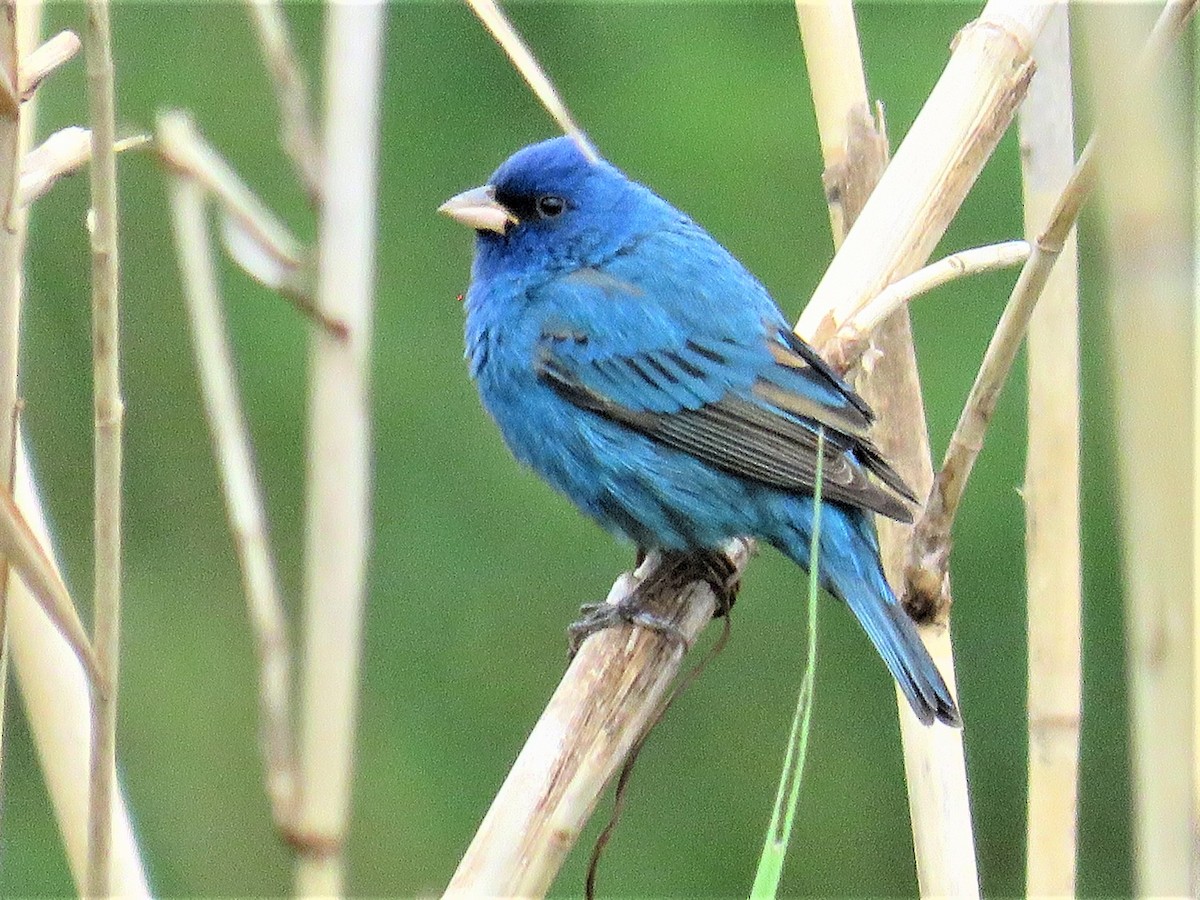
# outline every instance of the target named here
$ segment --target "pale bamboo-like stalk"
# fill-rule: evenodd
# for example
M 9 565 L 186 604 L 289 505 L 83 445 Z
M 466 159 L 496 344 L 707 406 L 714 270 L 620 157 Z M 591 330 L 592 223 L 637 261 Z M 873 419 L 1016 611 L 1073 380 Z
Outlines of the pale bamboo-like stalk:
M 656 630 L 625 626 L 606 629 L 586 639 L 531 733 L 447 887 L 446 896 L 544 896 L 590 816 L 605 785 L 655 721 L 683 660 L 685 646 Z M 654 585 L 642 590 L 642 604 L 656 616 L 675 625 L 689 646 L 711 619 L 718 602 L 710 585 L 676 557 L 673 569 L 664 566 L 662 557 L 655 551 L 634 571 L 617 579 L 606 602 L 619 603 L 640 585 Z M 751 542 L 735 541 L 726 551 L 736 571 L 743 569 L 751 553 Z
M 1193 815 L 1200 818 L 1200 525 L 1200 479 L 1196 478 L 1200 470 L 1200 389 L 1193 392 L 1192 452 L 1193 466 L 1192 498 L 1192 563 L 1193 581 L 1192 614 L 1193 715 Z M 1192 236 L 1193 282 L 1193 385 L 1200 385 L 1200 129 L 1193 128 Z M 1200 71 L 1200 41 L 1194 41 L 1193 65 Z M 1195 108 L 1200 108 L 1200 86 L 1194 86 L 1195 94 Z
M 964 27 L 956 37 L 950 61 L 847 238 L 845 249 L 838 253 L 800 319 L 798 330 L 821 344 L 877 293 L 898 277 L 915 270 L 927 259 L 1000 136 L 1004 133 L 1032 76 L 1031 47 L 1049 12 L 1049 5 L 1018 0 L 990 0 L 978 19 Z
M 1097 175 L 1097 138 L 1095 134 L 1088 142 L 1052 210 L 1048 223 L 1039 235 L 1011 293 L 986 352 L 929 495 L 925 509 L 915 527 L 909 555 L 908 580 L 912 595 L 921 603 L 937 607 L 937 597 L 948 577 L 952 527 L 1001 391 L 1021 345 L 1031 315 L 1083 205 L 1095 186 Z M 1134 77 L 1145 78 L 1185 27 L 1197 4 L 1197 0 L 1186 0 L 1165 5 L 1142 52 L 1134 57 Z
M 283 603 L 269 541 L 263 501 L 236 382 L 235 371 L 222 311 L 206 212 L 206 198 L 203 186 L 187 176 L 172 178 L 171 201 L 176 246 L 182 272 L 195 356 L 233 539 L 242 572 L 243 587 L 259 659 L 260 681 L 260 732 L 267 792 L 277 827 L 290 833 L 295 804 L 296 768 L 291 721 L 291 660 Z M 169 127 L 169 116 L 165 116 L 159 132 Z
M 1028 896 L 1074 896 L 1077 858 L 1077 813 L 1081 712 L 1080 406 L 1079 379 L 1078 278 L 1075 233 L 1070 231 L 1028 326 L 1028 443 L 1025 480 L 1028 649 L 1029 758 L 1026 887 Z M 1052 214 L 1074 168 L 1073 106 L 1067 7 L 1057 7 L 1034 49 L 1038 70 L 1019 116 L 1023 174 L 1025 233 L 1032 241 Z
M 344 891 L 344 843 L 348 824 L 367 553 L 370 539 L 370 442 L 368 381 L 374 284 L 376 174 L 380 82 L 385 5 L 381 2 L 331 4 L 326 13 L 323 179 L 317 303 L 322 314 L 345 324 L 345 334 L 339 337 L 318 329 L 312 331 L 306 521 L 305 588 L 305 640 L 296 883 L 299 896 L 337 896 Z
M 852 289 L 855 299 L 850 316 L 896 275 L 916 269 L 932 247 L 1014 111 L 1029 74 L 1028 54 L 1045 12 L 1013 0 L 988 5 L 994 20 L 963 32 L 937 100 L 940 112 L 926 113 L 919 147 L 907 153 L 888 193 L 899 206 L 879 206 L 865 234 L 855 240 L 849 261 L 838 262 L 851 248 L 850 240 L 835 260 L 834 280 L 823 290 L 812 327 L 829 319 L 826 336 L 834 334 L 845 321 L 830 316 L 840 285 Z M 461 880 L 457 874 L 451 888 L 466 893 L 512 893 L 518 891 L 522 870 L 546 853 L 561 861 L 560 841 L 572 842 L 576 833 L 540 828 L 536 840 L 527 840 L 518 816 L 506 830 L 492 826 L 481 850 L 487 859 L 471 868 L 494 872 L 494 878 Z M 949 728 L 924 728 L 910 715 L 912 731 L 933 736 L 934 750 L 927 750 L 916 765 L 934 769 L 944 757 L 957 761 L 942 767 L 955 777 L 910 778 L 910 783 L 923 782 L 930 807 L 958 809 L 966 822 L 945 830 L 943 845 L 951 859 L 966 840 L 970 870 L 974 872 L 960 733 Z M 549 767 L 578 753 L 578 732 L 559 731 L 553 751 L 522 753 L 521 781 L 534 793 L 554 784 L 555 794 L 570 797 L 573 803 L 590 808 L 596 799 L 587 792 L 600 789 L 590 770 L 586 784 L 558 783 Z M 556 694 L 569 693 L 582 708 L 610 708 L 614 681 L 594 680 L 587 690 L 574 690 L 588 670 L 573 664 Z M 609 629 L 590 638 L 584 650 L 595 644 L 600 659 L 619 652 L 627 636 L 623 629 Z M 945 673 L 949 656 L 949 636 L 944 629 L 932 649 Z M 931 204 L 923 192 L 904 190 L 904 183 L 915 179 L 946 200 Z M 609 728 L 618 728 L 625 717 L 645 718 L 644 712 L 627 703 Z M 687 598 L 677 591 L 663 601 L 671 611 L 686 609 Z M 972 877 L 962 893 L 977 893 L 977 883 Z M 864 111 L 855 129 L 868 133 L 861 120 L 870 116 Z M 892 410 L 884 415 L 912 422 Z M 891 180 L 897 157 L 884 177 Z M 928 449 L 925 445 L 925 468 L 929 472 Z M 813 337 L 813 331 L 801 329 L 803 336 Z
M 1012 117 L 1033 72 L 1029 54 L 1048 13 L 1048 6 L 991 0 L 979 19 L 959 32 L 951 60 L 803 314 L 798 329 L 821 345 L 888 283 L 918 267 L 930 253 Z M 921 726 L 901 698 L 900 711 L 919 882 L 923 895 L 974 896 L 979 892 L 961 732 Z M 919 495 L 931 485 L 932 473 L 923 405 L 907 319 L 896 316 L 875 340 L 883 354 L 861 387 L 880 418 L 874 434 L 877 445 Z M 920 629 L 934 659 L 953 687 L 954 673 L 947 618 L 950 596 L 946 579 L 933 606 L 911 608 L 926 624 Z M 891 583 L 910 601 L 904 566 L 911 529 L 897 522 L 879 521 L 882 555 Z
M 1194 483 L 1194 361 L 1191 239 L 1185 163 L 1194 109 L 1184 95 L 1188 79 L 1178 66 L 1166 66 L 1163 78 L 1114 77 L 1108 60 L 1133 58 L 1138 53 L 1138 6 L 1088 6 L 1080 18 L 1090 53 L 1085 54 L 1099 115 L 1105 117 L 1101 189 L 1109 243 L 1111 347 L 1116 406 L 1115 430 L 1129 661 L 1135 890 L 1141 896 L 1196 896 L 1196 817 L 1192 789 L 1194 766 L 1193 626 L 1194 562 L 1187 558 L 1195 543 L 1191 505 L 1179 495 Z
M 321 150 L 313 117 L 307 82 L 295 50 L 281 5 L 277 0 L 247 0 L 247 4 L 272 82 L 280 111 L 282 144 L 311 200 L 317 204 L 321 195 Z
M 90 695 L 94 684 L 81 666 L 77 648 L 72 647 L 22 580 L 10 579 L 7 623 L 13 666 L 46 785 L 62 835 L 67 859 L 76 884 L 81 892 L 86 882 L 88 847 L 88 803 L 90 772 Z M 126 897 L 148 897 L 149 893 L 139 851 L 123 798 L 118 791 L 113 798 L 114 832 L 111 850 L 111 892 Z M 21 291 L 21 269 L 27 212 L 22 209 L 10 209 L 5 203 L 7 228 L 0 228 L 0 292 Z M 24 519 L 44 553 L 51 553 L 48 530 L 28 465 L 18 441 L 13 494 Z M 43 5 L 35 0 L 21 0 L 17 8 L 17 27 L 23 55 L 37 45 Z M 21 108 L 20 147 L 31 146 L 37 98 L 34 92 Z M 55 567 L 53 580 L 62 583 Z
M 17 436 L 18 370 L 22 291 L 22 267 L 26 232 L 26 217 L 21 214 L 15 231 L 0 227 L 0 483 L 12 490 Z M 0 108 L 0 219 L 7 221 L 14 204 L 22 156 L 20 112 L 19 104 L 5 105 Z M 19 79 L 20 44 L 15 0 L 6 0 L 0 19 L 0 79 L 8 79 L 10 91 L 15 93 Z M 7 558 L 0 557 L 0 775 L 3 775 L 3 727 L 8 693 L 9 643 L 7 629 L 7 600 L 10 568 Z
M 89 840 L 89 795 L 91 728 L 90 683 L 76 655 L 23 582 L 14 578 L 10 583 L 9 621 L 13 666 L 45 782 L 62 837 L 66 858 L 78 890 L 83 893 L 86 882 Z M 118 789 L 113 795 L 113 831 L 111 848 L 109 887 L 111 895 L 132 898 L 151 896 L 145 872 L 125 802 Z M 48 526 L 24 452 L 18 451 L 15 500 L 43 548 L 51 549 Z
M 827 362 L 840 371 L 847 371 L 869 350 L 874 330 L 901 306 L 949 282 L 963 278 L 1024 264 L 1032 251 L 1027 241 L 1015 240 L 954 252 L 890 284 L 841 327 L 836 335 L 823 345 L 822 352 Z
M 917 875 L 922 895 L 978 896 L 978 879 L 960 730 L 917 727 L 906 700 L 898 694 Z M 900 307 L 883 323 L 872 339 L 881 354 L 862 388 L 879 416 L 874 433 L 877 444 L 910 484 L 918 488 L 930 479 L 930 463 L 924 412 L 907 307 Z M 818 115 L 818 123 L 859 117 L 868 102 L 856 29 L 828 31 L 802 27 L 815 5 L 797 4 L 805 42 L 827 47 L 820 59 L 832 68 L 827 73 L 811 75 L 813 81 L 835 79 L 843 69 L 846 84 L 862 85 L 862 96 L 838 98 L 850 105 L 841 111 L 834 109 Z M 903 587 L 902 568 L 897 565 L 908 537 L 907 528 L 879 518 L 881 549 L 886 571 L 898 595 Z M 883 174 L 882 167 L 854 166 L 859 184 L 851 192 L 844 188 L 836 194 L 850 193 L 866 202 Z M 948 636 L 930 649 L 949 684 L 955 684 Z M 863 211 L 861 207 L 842 211 L 846 224 L 851 227 Z M 853 17 L 848 0 L 826 4 L 844 9 L 843 16 Z M 830 95 L 814 90 L 814 103 L 822 103 Z M 923 640 L 930 644 L 930 629 L 921 628 Z M 826 157 L 826 181 L 828 189 L 831 158 Z M 877 140 L 886 148 L 886 135 L 879 134 Z M 839 39 L 843 42 L 831 50 L 828 45 Z M 946 632 L 945 623 L 934 626 Z
M 473 11 L 509 57 L 510 61 L 525 80 L 532 91 L 563 131 L 573 139 L 586 157 L 593 162 L 599 159 L 597 152 L 576 122 L 542 67 L 495 0 L 465 0 Z
M 109 897 L 112 860 L 113 798 L 115 791 L 116 721 L 118 691 L 121 569 L 121 499 L 123 402 L 120 391 L 119 364 L 119 264 L 118 260 L 114 82 L 108 0 L 88 0 L 85 36 L 89 114 L 92 138 L 90 231 L 92 260 L 93 374 L 95 428 L 94 455 L 94 600 L 93 647 L 107 691 L 93 694 L 92 758 L 89 803 L 89 855 L 85 893 L 92 897 Z

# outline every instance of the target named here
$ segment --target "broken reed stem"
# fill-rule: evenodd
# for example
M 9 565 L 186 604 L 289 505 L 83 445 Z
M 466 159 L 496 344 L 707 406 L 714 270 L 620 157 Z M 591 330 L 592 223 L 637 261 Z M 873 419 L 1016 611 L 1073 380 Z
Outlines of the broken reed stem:
M 282 145 L 292 164 L 314 207 L 320 204 L 322 174 L 321 151 L 306 78 L 293 44 L 282 7 L 278 0 L 247 0 L 247 5 L 275 91 L 280 113 Z
M 1074 896 L 1076 891 L 1078 790 L 1082 688 L 1081 655 L 1080 440 L 1078 277 L 1075 230 L 1070 231 L 1028 326 L 1028 442 L 1025 477 L 1028 650 L 1028 700 L 1029 756 L 1026 891 L 1029 896 Z M 1074 168 L 1074 122 L 1067 6 L 1057 6 L 1034 49 L 1038 71 L 1019 115 L 1024 195 L 1025 232 L 1032 240 L 1051 216 Z
M 471 9 L 505 52 L 513 65 L 526 82 L 534 94 L 563 131 L 573 139 L 587 159 L 593 163 L 599 161 L 599 155 L 571 114 L 542 67 L 495 0 L 465 0 Z
M 14 578 L 10 584 L 8 617 L 13 667 L 46 787 L 62 837 L 67 862 L 81 895 L 87 878 L 89 843 L 89 797 L 91 730 L 91 685 L 77 656 L 21 579 Z M 113 829 L 109 886 L 111 895 L 129 898 L 150 897 L 145 871 L 126 805 L 119 789 L 113 793 Z M 15 500 L 42 548 L 52 547 L 47 524 L 25 454 L 18 449 Z
M 14 453 L 17 437 L 18 370 L 21 312 L 22 269 L 26 231 L 26 216 L 18 212 L 19 221 L 14 232 L 0 226 L 0 484 L 11 485 L 15 466 Z M 0 215 L 6 223 L 14 203 L 22 156 L 20 112 L 18 105 L 0 110 Z M 0 775 L 3 775 L 3 733 L 8 691 L 9 645 L 7 630 L 7 601 L 10 567 L 7 559 L 0 557 Z M 19 80 L 20 58 L 16 7 L 11 5 L 0 16 L 0 77 L 9 81 L 10 89 L 14 90 Z
M 953 434 L 920 521 L 916 525 L 908 565 L 908 581 L 913 595 L 907 602 L 936 608 L 941 587 L 947 580 L 954 520 L 1000 393 L 1020 347 L 1032 312 L 1083 206 L 1095 186 L 1098 170 L 1095 150 L 1097 138 L 1095 134 L 1086 145 L 1050 216 L 1050 221 L 1036 241 L 1007 302 Z M 1147 42 L 1135 57 L 1137 77 L 1143 79 L 1180 35 L 1198 0 L 1166 4 Z
M 305 644 L 296 880 L 297 896 L 340 895 L 344 889 L 344 844 L 348 825 L 367 554 L 370 537 L 370 436 L 368 383 L 374 283 L 376 176 L 380 83 L 385 5 L 381 2 L 331 5 L 326 11 L 323 201 L 319 229 L 318 307 L 323 315 L 346 325 L 342 338 L 316 328 L 311 336 L 305 564 Z
M 682 663 L 685 648 L 663 632 L 632 626 L 606 628 L 588 638 L 575 656 L 509 772 L 447 888 L 446 897 L 499 896 L 541 896 L 546 893 L 591 814 L 604 787 L 656 720 Z M 714 614 L 718 601 L 707 581 L 686 565 L 666 570 L 660 553 L 651 553 L 633 573 L 624 573 L 614 584 L 606 603 L 619 603 L 641 585 L 645 609 L 677 627 L 690 646 Z M 738 578 L 752 554 L 752 542 L 735 541 L 725 551 Z
M 295 811 L 296 766 L 291 718 L 291 659 L 282 598 L 268 536 L 264 506 L 236 381 L 235 371 L 223 316 L 207 218 L 204 187 L 190 178 L 176 175 L 171 182 L 171 203 L 176 245 L 182 273 L 193 342 L 204 402 L 223 490 L 229 524 L 242 573 L 243 587 L 259 660 L 260 739 L 266 788 L 276 825 L 286 834 L 290 833 Z
M 823 346 L 825 360 L 840 371 L 849 371 L 870 347 L 874 330 L 900 307 L 922 295 L 955 280 L 1022 264 L 1030 257 L 1031 245 L 1023 239 L 954 252 L 892 283 L 872 299 Z
M 85 36 L 89 114 L 92 135 L 91 186 L 91 229 L 95 443 L 94 616 L 93 647 L 107 691 L 93 695 L 88 872 L 84 893 L 92 897 L 110 896 L 118 684 L 121 570 L 121 500 L 123 407 L 119 377 L 119 344 L 117 198 L 114 142 L 115 138 L 114 84 L 108 0 L 88 0 Z
M 1031 50 L 1049 7 L 991 0 L 978 20 L 959 31 L 949 64 L 801 317 L 798 329 L 821 346 L 887 284 L 918 267 L 930 253 L 1007 126 L 1032 76 Z M 922 895 L 979 895 L 961 731 L 921 727 L 901 699 L 900 712 L 919 881 Z M 873 436 L 881 450 L 918 494 L 929 487 L 932 473 L 924 411 L 907 318 L 896 316 L 877 339 L 883 354 L 863 383 L 863 392 L 880 417 Z M 938 603 L 912 609 L 924 623 L 921 634 L 949 684 L 955 683 L 947 622 L 950 592 L 948 578 L 939 585 Z M 898 588 L 905 585 L 904 566 L 911 529 L 898 523 L 879 522 L 882 554 L 889 577 Z
M 1157 77 L 1113 77 L 1110 61 L 1137 56 L 1138 6 L 1089 6 L 1080 18 L 1089 52 L 1084 54 L 1103 127 L 1101 193 L 1108 237 L 1110 344 L 1116 406 L 1115 429 L 1128 652 L 1135 876 L 1134 889 L 1139 896 L 1195 896 L 1197 867 L 1193 775 L 1195 766 L 1193 672 L 1193 561 L 1186 558 L 1194 545 L 1195 523 L 1180 493 L 1195 483 L 1195 425 L 1193 257 L 1187 170 L 1188 131 L 1195 119 L 1188 78 L 1176 59 Z
M 922 895 L 978 896 L 978 878 L 966 780 L 961 731 L 917 724 L 904 698 L 897 692 L 918 880 Z M 927 433 L 907 307 L 902 305 L 887 318 L 872 338 L 882 354 L 862 388 L 879 417 L 872 435 L 880 448 L 909 484 L 919 488 L 931 478 Z M 819 5 L 797 4 L 805 40 L 823 45 L 826 52 L 814 58 L 832 67 L 831 71 L 810 76 L 813 81 L 841 78 L 849 85 L 861 85 L 862 96 L 842 95 L 846 108 L 818 113 L 818 123 L 863 120 L 868 103 L 857 34 L 853 27 L 827 31 L 802 26 Z M 846 226 L 854 224 L 883 174 L 887 144 L 886 134 L 874 133 L 874 141 L 863 141 L 863 130 L 851 131 L 860 138 L 845 149 L 852 162 L 837 165 L 836 158 L 826 157 L 826 193 L 841 200 Z M 898 594 L 903 582 L 898 564 L 908 535 L 906 527 L 878 518 L 884 567 Z M 940 626 L 945 639 L 929 647 L 949 684 L 954 685 L 953 661 L 949 653 L 948 631 Z M 850 0 L 837 0 L 825 5 L 842 9 L 840 16 L 853 22 Z M 860 198 L 857 207 L 845 207 L 846 196 Z M 814 92 L 814 103 L 822 103 L 830 94 Z M 929 628 L 921 627 L 923 640 L 930 644 Z M 836 233 L 835 244 L 845 245 Z M 810 67 L 815 59 L 806 53 Z M 857 183 L 844 184 L 849 177 Z

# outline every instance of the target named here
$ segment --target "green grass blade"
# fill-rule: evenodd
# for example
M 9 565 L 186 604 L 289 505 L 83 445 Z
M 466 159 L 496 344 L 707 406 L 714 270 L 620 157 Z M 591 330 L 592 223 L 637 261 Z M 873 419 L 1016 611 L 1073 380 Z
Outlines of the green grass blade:
M 817 624 L 817 598 L 819 591 L 818 564 L 823 467 L 824 433 L 822 428 L 818 433 L 817 458 L 813 501 L 814 505 L 810 546 L 806 666 L 802 679 L 772 816 L 750 896 L 753 900 L 777 897 L 783 865 L 797 808 L 804 764 L 807 752 L 814 695 Z

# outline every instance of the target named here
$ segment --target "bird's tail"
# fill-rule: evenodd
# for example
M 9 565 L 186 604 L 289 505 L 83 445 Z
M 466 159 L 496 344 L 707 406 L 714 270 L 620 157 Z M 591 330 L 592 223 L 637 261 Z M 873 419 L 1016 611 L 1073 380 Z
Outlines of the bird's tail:
M 961 726 L 960 713 L 949 689 L 919 636 L 915 625 L 889 587 L 880 564 L 878 546 L 872 523 L 864 512 L 834 504 L 826 504 L 823 508 L 821 543 L 819 558 L 822 585 L 831 593 L 845 601 L 857 618 L 921 722 L 928 725 L 937 720 L 956 727 Z M 806 570 L 809 563 L 809 551 L 803 527 L 794 538 L 776 545 Z
M 844 592 L 844 598 L 861 624 L 906 697 L 919 720 L 928 726 L 936 719 L 954 727 L 961 726 L 960 713 L 949 689 L 919 636 L 915 624 L 894 596 L 880 572 L 878 584 L 873 587 L 860 581 Z

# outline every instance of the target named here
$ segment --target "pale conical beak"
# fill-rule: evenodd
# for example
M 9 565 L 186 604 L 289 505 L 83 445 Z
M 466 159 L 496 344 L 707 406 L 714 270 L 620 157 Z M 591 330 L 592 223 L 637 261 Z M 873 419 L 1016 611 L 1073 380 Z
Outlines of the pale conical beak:
M 502 235 L 506 233 L 508 226 L 518 222 L 517 217 L 495 199 L 494 189 L 490 184 L 457 194 L 438 207 L 438 212 L 445 214 L 456 221 L 473 229 L 492 231 Z

